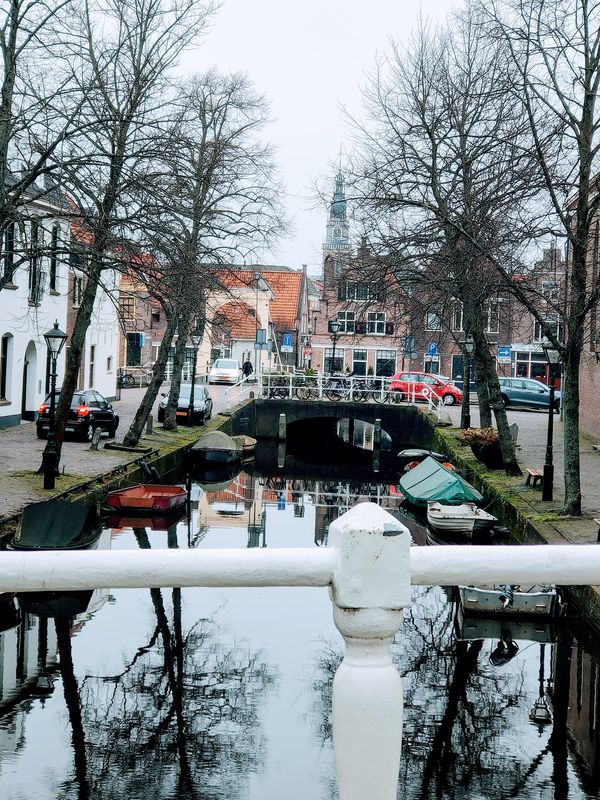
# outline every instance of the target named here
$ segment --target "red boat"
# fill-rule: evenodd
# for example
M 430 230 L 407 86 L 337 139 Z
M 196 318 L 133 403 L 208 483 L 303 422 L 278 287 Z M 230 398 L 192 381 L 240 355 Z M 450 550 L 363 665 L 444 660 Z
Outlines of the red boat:
M 113 513 L 103 519 L 104 528 L 146 528 L 155 531 L 166 531 L 178 524 L 181 520 L 185 518 L 186 510 L 183 505 L 171 511 L 161 512 L 138 512 L 134 510 L 129 512 L 122 510 L 118 513 Z
M 135 486 L 110 492 L 106 498 L 107 504 L 112 508 L 118 509 L 123 512 L 151 511 L 171 511 L 184 504 L 187 498 L 187 490 L 181 486 L 169 485 L 140 484 Z

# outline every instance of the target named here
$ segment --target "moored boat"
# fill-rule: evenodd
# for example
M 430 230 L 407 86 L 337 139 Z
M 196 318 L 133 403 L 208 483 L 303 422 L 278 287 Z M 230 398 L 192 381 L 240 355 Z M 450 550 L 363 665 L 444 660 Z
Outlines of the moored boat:
M 242 451 L 242 457 L 250 456 L 253 454 L 256 447 L 257 441 L 256 439 L 247 435 L 236 435 L 231 437 L 232 440 L 241 447 Z
M 119 513 L 111 514 L 103 519 L 104 527 L 117 529 L 126 528 L 144 528 L 156 531 L 164 531 L 168 530 L 179 523 L 186 515 L 185 503 L 169 512 L 157 513 L 147 513 L 137 512 L 133 510 L 129 513 L 123 513 L 122 509 Z
M 97 543 L 102 531 L 95 508 L 57 499 L 31 504 L 24 509 L 16 532 L 9 546 L 13 549 L 25 550 L 86 549 Z
M 173 485 L 139 484 L 134 486 L 109 492 L 106 498 L 107 505 L 122 512 L 155 511 L 169 512 L 183 505 L 187 498 L 187 490 L 181 486 Z
M 514 585 L 503 585 L 490 587 L 459 586 L 459 600 L 464 611 L 491 615 L 526 616 L 555 616 L 559 613 L 560 605 L 560 597 L 555 586 L 534 586 L 527 588 Z
M 212 431 L 203 436 L 190 447 L 189 454 L 192 466 L 199 464 L 232 464 L 240 461 L 243 451 L 241 446 L 231 437 L 221 431 Z
M 497 521 L 496 517 L 483 510 L 473 503 L 464 503 L 457 505 L 448 505 L 435 501 L 427 501 L 427 520 L 430 527 L 440 532 L 465 533 L 469 534 L 489 532 Z
M 482 502 L 483 496 L 464 479 L 453 470 L 449 469 L 431 457 L 427 457 L 416 467 L 403 475 L 399 481 L 399 486 L 406 499 L 414 505 L 424 507 L 428 501 L 438 501 L 444 504 L 461 504 L 467 502 Z

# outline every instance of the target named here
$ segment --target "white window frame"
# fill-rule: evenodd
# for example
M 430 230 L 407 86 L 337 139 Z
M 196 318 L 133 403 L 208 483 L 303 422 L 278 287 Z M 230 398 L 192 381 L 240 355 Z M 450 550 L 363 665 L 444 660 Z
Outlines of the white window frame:
M 355 333 L 355 312 L 341 311 L 337 311 L 337 319 L 341 325 L 339 333 Z
M 487 305 L 486 311 L 487 313 L 487 333 L 499 333 L 499 310 L 500 306 L 498 300 L 490 300 Z
M 455 300 L 453 305 L 452 318 L 452 331 L 462 332 L 464 329 L 464 305 L 461 301 Z
M 555 326 L 555 334 L 557 339 L 561 339 L 561 321 L 558 313 L 556 312 L 546 314 L 542 315 L 547 324 Z M 534 341 L 541 342 L 546 338 L 543 333 L 539 322 L 534 318 Z
M 368 335 L 377 335 L 381 336 L 385 335 L 386 323 L 386 312 L 367 312 L 367 326 L 366 330 Z
M 426 312 L 425 317 L 425 331 L 442 331 L 442 318 L 439 309 L 437 310 L 430 310 Z

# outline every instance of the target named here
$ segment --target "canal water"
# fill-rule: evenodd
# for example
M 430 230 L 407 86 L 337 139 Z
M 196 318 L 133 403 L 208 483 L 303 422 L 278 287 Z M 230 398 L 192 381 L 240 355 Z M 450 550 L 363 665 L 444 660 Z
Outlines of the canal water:
M 328 800 L 336 798 L 330 727 L 331 685 L 342 651 L 326 589 L 216 589 L 108 590 L 68 600 L 75 605 L 48 618 L 25 597 L 3 605 L 0 639 L 0 799 L 9 800 L 83 799 Z M 404 800 L 522 798 L 526 800 L 590 800 L 599 796 L 599 641 L 569 620 L 559 623 L 512 622 L 509 630 L 492 619 L 464 618 L 450 588 L 413 588 L 411 607 L 393 646 L 394 660 L 403 676 L 405 699 L 404 744 L 398 796 Z M 114 550 L 326 546 L 330 521 L 357 501 L 371 499 L 402 516 L 393 485 L 379 474 L 365 471 L 361 480 L 275 477 L 247 469 L 230 481 L 192 486 L 191 514 L 166 531 L 162 522 L 110 519 L 99 545 Z M 425 530 L 405 516 L 417 543 L 427 547 Z

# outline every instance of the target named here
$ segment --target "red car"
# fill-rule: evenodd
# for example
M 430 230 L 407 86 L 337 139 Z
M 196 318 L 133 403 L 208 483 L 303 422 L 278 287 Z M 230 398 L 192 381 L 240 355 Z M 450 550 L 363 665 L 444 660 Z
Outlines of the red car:
M 409 371 L 393 374 L 389 387 L 391 391 L 399 392 L 404 397 L 413 397 L 413 391 L 415 400 L 427 401 L 432 393 L 443 401 L 444 405 L 451 405 L 462 402 L 462 391 L 452 383 L 443 380 L 437 375 L 423 372 Z

